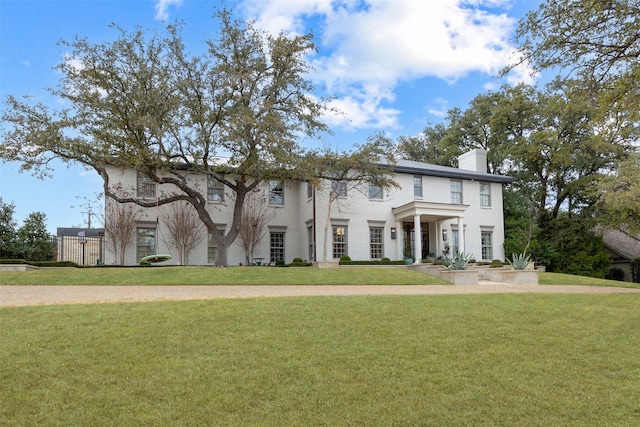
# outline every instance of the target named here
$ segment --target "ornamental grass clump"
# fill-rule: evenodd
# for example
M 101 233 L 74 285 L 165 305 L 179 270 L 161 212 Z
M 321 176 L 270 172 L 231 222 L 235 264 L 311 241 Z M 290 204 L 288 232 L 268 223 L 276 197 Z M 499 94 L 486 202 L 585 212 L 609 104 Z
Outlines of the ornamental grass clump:
M 529 262 L 530 258 L 530 255 L 525 255 L 525 253 L 521 253 L 519 254 L 512 254 L 512 258 L 511 260 L 507 259 L 507 260 L 512 267 L 516 270 L 524 270 L 527 266 Z

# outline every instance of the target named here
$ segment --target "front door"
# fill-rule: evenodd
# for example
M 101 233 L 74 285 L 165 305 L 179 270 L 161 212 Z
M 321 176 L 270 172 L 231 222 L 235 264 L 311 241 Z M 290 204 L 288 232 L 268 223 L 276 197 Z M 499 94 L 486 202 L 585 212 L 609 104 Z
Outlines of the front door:
M 415 247 L 415 237 L 414 224 L 406 221 L 403 225 L 403 254 L 404 258 L 410 257 L 415 259 L 416 254 Z M 421 223 L 421 234 L 422 246 L 419 256 L 423 259 L 429 256 L 430 249 L 429 238 L 429 223 Z

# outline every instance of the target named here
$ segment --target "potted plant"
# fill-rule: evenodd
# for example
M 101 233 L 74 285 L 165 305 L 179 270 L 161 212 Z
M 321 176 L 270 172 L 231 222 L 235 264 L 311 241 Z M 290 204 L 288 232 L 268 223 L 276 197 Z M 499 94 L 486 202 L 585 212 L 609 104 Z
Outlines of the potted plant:
M 472 254 L 456 253 L 453 256 L 445 258 L 448 263 L 447 270 L 442 271 L 441 275 L 442 279 L 446 280 L 456 285 L 476 285 L 479 283 L 478 272 L 477 270 L 467 270 L 467 266 L 472 258 Z
M 406 247 L 403 254 L 405 264 L 409 265 L 414 263 L 414 259 L 410 248 L 408 247 Z

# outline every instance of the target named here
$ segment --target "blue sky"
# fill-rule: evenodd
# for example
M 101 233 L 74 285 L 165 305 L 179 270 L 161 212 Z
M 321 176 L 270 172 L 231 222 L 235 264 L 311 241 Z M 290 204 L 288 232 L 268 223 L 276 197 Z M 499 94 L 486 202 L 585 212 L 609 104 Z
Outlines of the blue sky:
M 315 73 L 308 77 L 335 97 L 335 105 L 345 114 L 326 118 L 334 133 L 318 141 L 306 141 L 305 145 L 348 149 L 375 132 L 384 131 L 392 138 L 419 133 L 427 123 L 439 123 L 448 109 L 456 107 L 464 109 L 473 97 L 506 83 L 533 82 L 528 69 L 519 70 L 500 80 L 495 74 L 517 54 L 509 43 L 518 19 L 540 4 L 539 0 L 228 0 L 225 5 L 234 6 L 239 18 L 255 18 L 259 26 L 270 32 L 313 32 L 320 52 L 313 59 Z M 68 52 L 57 41 L 83 37 L 95 43 L 113 40 L 117 34 L 108 24 L 115 23 L 128 30 L 137 26 L 159 31 L 176 19 L 185 21 L 184 42 L 194 52 L 203 49 L 203 41 L 216 35 L 211 17 L 220 0 L 0 0 L 0 97 L 30 95 L 36 100 L 55 107 L 57 101 L 49 96 L 46 87 L 56 87 L 60 75 L 53 69 Z M 77 165 L 55 164 L 54 177 L 40 180 L 19 172 L 19 164 L 2 162 L 0 166 L 0 195 L 5 203 L 15 203 L 15 219 L 20 226 L 30 212 L 41 211 L 47 215 L 47 227 L 53 234 L 57 227 L 86 226 L 86 209 L 79 207 L 84 198 L 94 200 L 102 185 L 98 175 Z M 92 226 L 101 226 L 94 217 Z

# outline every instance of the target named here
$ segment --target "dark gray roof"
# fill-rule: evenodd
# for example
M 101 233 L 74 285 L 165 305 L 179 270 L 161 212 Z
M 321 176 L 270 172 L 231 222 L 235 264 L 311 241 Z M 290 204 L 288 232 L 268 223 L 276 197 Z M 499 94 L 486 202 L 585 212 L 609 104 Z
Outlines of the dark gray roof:
M 402 159 L 397 159 L 395 166 L 393 168 L 396 173 L 404 173 L 416 175 L 441 177 L 474 180 L 478 181 L 502 183 L 511 183 L 516 179 L 508 176 L 479 172 L 475 171 L 443 166 Z M 381 167 L 388 166 L 387 162 L 380 162 Z
M 640 236 L 635 236 L 618 229 L 607 229 L 603 231 L 603 241 L 606 247 L 629 260 L 640 258 Z

